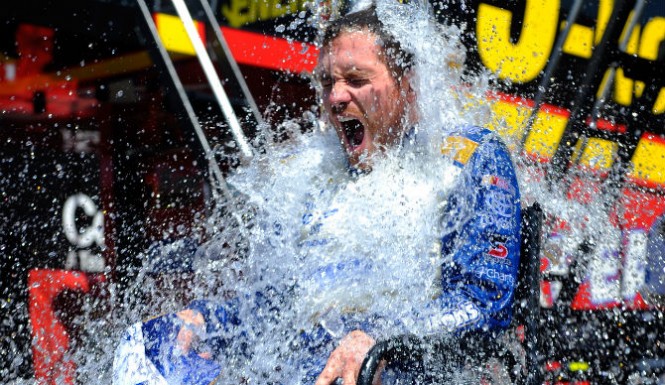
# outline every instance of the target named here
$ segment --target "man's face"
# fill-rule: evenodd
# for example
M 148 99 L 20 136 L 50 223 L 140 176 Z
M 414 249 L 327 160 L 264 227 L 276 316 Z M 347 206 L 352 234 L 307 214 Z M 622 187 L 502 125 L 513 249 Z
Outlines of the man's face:
M 412 97 L 408 82 L 404 77 L 399 81 L 394 78 L 384 60 L 382 50 L 375 35 L 366 31 L 342 32 L 327 46 L 322 49 L 318 64 L 323 92 L 323 103 L 329 119 L 347 152 L 351 166 L 360 169 L 369 169 L 371 159 L 374 155 L 399 142 L 403 135 L 408 103 Z

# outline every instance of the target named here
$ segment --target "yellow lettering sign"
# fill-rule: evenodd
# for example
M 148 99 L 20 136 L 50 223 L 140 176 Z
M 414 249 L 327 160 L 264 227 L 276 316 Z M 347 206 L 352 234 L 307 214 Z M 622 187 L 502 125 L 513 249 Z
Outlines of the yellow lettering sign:
M 514 82 L 522 83 L 534 80 L 544 68 L 549 58 L 554 42 L 558 26 L 559 9 L 560 1 L 548 0 L 527 0 L 524 13 L 522 29 L 517 43 L 511 43 L 510 38 L 510 26 L 514 16 L 511 11 L 485 4 L 480 4 L 478 10 L 477 37 L 479 55 L 484 65 L 497 74 L 502 79 L 509 79 Z
M 561 50 L 567 54 L 568 54 L 588 59 L 591 58 L 593 50 L 593 28 L 576 24 L 572 24 L 567 38 Z M 561 27 L 562 31 L 565 27 L 566 23 L 562 22 Z
M 562 49 L 565 53 L 576 56 L 589 59 L 593 51 L 593 46 L 599 43 L 609 21 L 614 5 L 614 0 L 599 0 L 598 10 L 595 28 L 581 25 L 576 23 L 572 25 L 567 39 Z M 563 21 L 561 25 L 561 31 L 567 26 Z
M 634 91 L 636 91 L 635 86 L 635 82 L 631 79 L 625 77 L 621 68 L 618 68 L 616 74 L 614 86 L 614 99 L 617 103 L 625 105 L 631 105 Z M 627 53 L 634 54 L 637 52 L 639 38 L 640 36 L 640 27 L 636 26 L 631 33 L 626 50 Z M 628 31 L 624 30 L 620 39 L 623 40 Z
M 306 0 L 230 0 L 222 6 L 221 13 L 226 19 L 229 26 L 237 28 L 247 24 L 259 21 L 271 20 L 287 14 L 294 14 L 305 9 L 306 4 Z
M 233 0 L 228 3 L 222 6 L 222 14 L 226 19 L 229 26 L 234 27 L 239 27 L 249 22 L 251 18 L 250 11 L 253 0 Z

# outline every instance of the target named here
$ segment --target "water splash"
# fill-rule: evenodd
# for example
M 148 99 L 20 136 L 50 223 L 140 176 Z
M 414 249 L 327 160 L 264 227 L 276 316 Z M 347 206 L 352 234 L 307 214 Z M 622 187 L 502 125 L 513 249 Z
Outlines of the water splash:
M 455 169 L 450 160 L 441 156 L 440 145 L 449 131 L 462 123 L 482 119 L 477 110 L 465 107 L 469 92 L 461 87 L 462 76 L 458 65 L 463 59 L 457 28 L 444 32 L 429 16 L 426 10 L 411 5 L 402 6 L 386 1 L 377 3 L 377 12 L 395 36 L 410 35 L 400 43 L 415 54 L 415 86 L 419 99 L 420 121 L 400 147 L 382 153 L 369 174 L 357 175 L 349 173 L 345 155 L 334 130 L 325 127 L 303 134 L 294 133 L 289 141 L 270 145 L 247 164 L 239 167 L 228 181 L 236 197 L 237 215 L 246 222 L 246 233 L 222 232 L 222 238 L 208 243 L 203 249 L 224 251 L 220 244 L 247 243 L 242 257 L 227 254 L 222 259 L 232 261 L 224 269 L 240 273 L 224 276 L 222 287 L 240 300 L 237 309 L 240 326 L 227 328 L 231 352 L 244 352 L 221 356 L 224 381 L 245 378 L 252 382 L 273 382 L 293 383 L 308 370 L 301 363 L 313 360 L 310 352 L 303 348 L 300 332 L 311 333 L 322 325 L 331 336 L 341 337 L 350 318 L 359 322 L 371 315 L 377 329 L 387 335 L 420 330 L 414 316 L 436 295 L 436 280 L 441 262 L 439 239 L 442 233 L 440 212 L 455 181 Z M 216 226 L 225 229 L 229 224 Z

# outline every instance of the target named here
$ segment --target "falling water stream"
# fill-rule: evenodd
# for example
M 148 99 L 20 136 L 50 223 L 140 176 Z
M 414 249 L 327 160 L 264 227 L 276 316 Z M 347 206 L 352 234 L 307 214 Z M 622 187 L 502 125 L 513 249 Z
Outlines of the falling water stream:
M 217 266 L 216 293 L 226 293 L 226 298 L 234 298 L 239 324 L 223 328 L 222 334 L 228 345 L 218 359 L 223 370 L 219 383 L 235 383 L 242 377 L 250 383 L 299 383 L 311 369 L 301 363 L 312 361 L 312 352 L 304 348 L 301 333 L 312 333 L 320 324 L 337 340 L 343 336 L 343 325 L 355 317 L 360 322 L 371 315 L 374 330 L 383 336 L 403 333 L 423 334 L 428 311 L 435 312 L 437 307 L 427 306 L 437 294 L 437 276 L 442 259 L 438 239 L 447 232 L 456 230 L 454 225 L 445 228 L 441 213 L 459 172 L 450 159 L 441 156 L 441 144 L 450 131 L 464 125 L 481 124 L 488 117 L 485 107 L 470 100 L 485 93 L 485 75 L 463 78 L 460 67 L 464 56 L 459 42 L 461 31 L 453 27 L 444 28 L 430 18 L 426 9 L 390 1 L 377 2 L 377 13 L 386 26 L 407 50 L 415 54 L 414 82 L 419 98 L 420 119 L 400 146 L 378 156 L 370 173 L 358 175 L 349 172 L 345 155 L 334 130 L 322 121 L 311 131 L 292 130 L 291 138 L 285 142 L 270 143 L 250 161 L 236 169 L 227 180 L 235 198 L 229 203 L 234 215 L 215 225 L 223 230 L 199 250 L 199 262 L 204 270 L 207 261 L 227 261 Z M 225 300 L 211 293 L 207 284 L 194 289 L 196 296 L 219 304 Z M 220 246 L 243 244 L 242 250 Z M 239 229 L 234 222 L 238 217 L 245 223 Z M 326 356 L 334 345 L 329 344 L 322 351 Z

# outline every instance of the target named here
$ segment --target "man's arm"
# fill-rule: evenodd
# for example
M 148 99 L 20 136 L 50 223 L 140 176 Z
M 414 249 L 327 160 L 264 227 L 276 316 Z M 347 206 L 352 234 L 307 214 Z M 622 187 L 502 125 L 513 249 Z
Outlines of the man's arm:
M 519 190 L 513 165 L 507 150 L 497 137 L 487 131 L 473 131 L 465 138 L 467 146 L 475 147 L 465 164 L 459 164 L 463 169 L 458 186 L 450 197 L 442 221 L 444 232 L 442 239 L 442 254 L 444 258 L 441 269 L 442 292 L 428 312 L 421 333 L 428 334 L 485 328 L 494 329 L 507 327 L 510 322 L 512 303 L 519 261 L 520 239 L 520 203 Z M 455 157 L 457 162 L 466 158 Z

